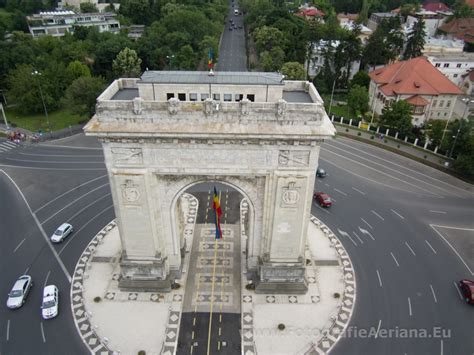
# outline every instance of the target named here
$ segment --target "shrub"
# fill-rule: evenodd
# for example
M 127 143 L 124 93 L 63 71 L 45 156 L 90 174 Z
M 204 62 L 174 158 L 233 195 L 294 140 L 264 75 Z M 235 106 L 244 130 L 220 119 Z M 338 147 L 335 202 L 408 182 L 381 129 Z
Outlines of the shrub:
M 281 323 L 279 324 L 278 325 L 278 329 L 282 331 L 283 330 L 285 329 L 285 325 Z
M 397 144 L 397 148 L 400 148 L 400 144 Z
M 146 351 L 144 350 L 140 350 L 139 352 L 138 350 L 138 355 L 146 355 Z
M 373 140 L 374 139 L 374 135 L 370 135 L 372 136 L 369 138 Z
M 349 129 L 347 128 L 344 130 L 347 132 L 349 132 Z
M 101 300 L 101 297 L 97 296 L 93 299 L 95 303 L 97 303 L 101 302 L 102 298 Z
M 338 297 L 339 299 L 341 295 L 340 294 L 336 292 L 336 293 L 333 294 L 334 298 L 338 299 Z
M 386 139 L 384 139 L 384 143 L 387 143 L 389 141 Z
M 356 135 L 361 136 L 361 132 L 357 132 L 359 133 Z

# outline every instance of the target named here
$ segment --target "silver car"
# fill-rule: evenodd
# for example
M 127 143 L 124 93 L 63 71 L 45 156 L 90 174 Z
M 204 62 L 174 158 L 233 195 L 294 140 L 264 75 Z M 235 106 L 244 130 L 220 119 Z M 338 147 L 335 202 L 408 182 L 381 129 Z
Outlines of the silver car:
M 73 232 L 73 226 L 67 223 L 63 223 L 63 224 L 59 226 L 51 237 L 51 241 L 54 243 L 58 243 L 63 241 L 67 236 Z
M 33 284 L 31 276 L 27 275 L 21 275 L 15 283 L 11 291 L 8 296 L 7 303 L 6 303 L 8 308 L 13 309 L 20 308 L 25 302 L 29 292 Z

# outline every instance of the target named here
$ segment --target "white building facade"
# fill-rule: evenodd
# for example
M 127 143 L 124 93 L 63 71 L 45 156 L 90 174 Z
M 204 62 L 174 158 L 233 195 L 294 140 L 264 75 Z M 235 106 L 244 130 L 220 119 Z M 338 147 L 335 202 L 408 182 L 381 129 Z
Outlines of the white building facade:
M 78 14 L 70 10 L 66 10 L 62 11 L 42 12 L 27 17 L 27 21 L 30 33 L 34 37 L 38 37 L 48 35 L 56 37 L 64 36 L 67 32 L 72 33 L 74 30 L 74 26 L 80 26 L 93 27 L 97 28 L 99 32 L 111 32 L 116 33 L 120 31 L 120 22 L 116 19 L 116 15 L 112 13 L 82 13 Z
M 463 52 L 461 53 L 443 53 L 435 54 L 431 53 L 426 55 L 429 61 L 441 72 L 457 86 L 461 88 L 463 87 L 464 79 L 469 72 L 474 69 L 474 53 Z

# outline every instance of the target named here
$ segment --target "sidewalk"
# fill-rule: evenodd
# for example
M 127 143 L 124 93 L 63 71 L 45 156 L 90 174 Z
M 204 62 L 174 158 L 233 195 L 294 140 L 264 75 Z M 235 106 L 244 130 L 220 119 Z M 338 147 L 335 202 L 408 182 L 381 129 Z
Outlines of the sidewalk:
M 195 276 L 189 264 L 191 253 L 185 253 L 183 269 L 187 271 L 178 282 L 182 287 L 169 293 L 135 292 L 126 292 L 118 289 L 119 264 L 121 249 L 118 229 L 114 221 L 97 234 L 81 255 L 73 276 L 71 292 L 71 307 L 77 329 L 85 344 L 93 354 L 136 354 L 143 350 L 147 354 L 173 354 L 177 352 L 178 340 L 188 274 L 191 278 Z M 309 291 L 304 295 L 262 295 L 246 289 L 247 280 L 243 276 L 240 285 L 242 294 L 240 299 L 242 328 L 241 335 L 242 352 L 247 355 L 260 354 L 325 354 L 337 341 L 349 322 L 355 301 L 355 275 L 348 255 L 336 236 L 313 216 L 309 225 L 306 251 Z M 190 206 L 184 230 L 187 245 L 191 246 L 196 228 L 195 221 L 197 211 L 192 203 L 193 197 L 189 195 Z M 241 233 L 236 234 L 235 238 L 247 238 Z M 284 329 L 278 329 L 279 324 L 285 324 Z

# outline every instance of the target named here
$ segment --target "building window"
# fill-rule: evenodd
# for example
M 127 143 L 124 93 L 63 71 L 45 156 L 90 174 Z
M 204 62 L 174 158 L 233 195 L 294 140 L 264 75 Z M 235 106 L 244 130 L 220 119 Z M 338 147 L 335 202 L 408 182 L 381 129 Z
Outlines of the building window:
M 229 102 L 232 101 L 232 94 L 224 94 L 224 100 L 225 102 Z
M 432 107 L 436 107 L 437 103 L 437 100 L 433 100 Z
M 235 97 L 235 101 L 238 102 L 242 100 L 244 96 L 243 94 L 236 94 Z
M 165 94 L 167 95 L 167 100 L 168 100 L 175 97 L 174 93 L 169 93 Z
M 446 63 L 442 66 L 445 68 L 449 68 L 449 63 Z
M 444 105 L 444 100 L 440 100 L 439 106 L 441 109 Z
M 440 63 L 436 63 L 435 66 L 436 67 L 440 67 Z
M 213 100 L 220 101 L 220 94 L 218 94 L 214 93 L 213 96 Z
M 197 101 L 197 93 L 190 93 L 189 96 L 189 100 L 192 101 Z
M 446 103 L 446 108 L 450 107 L 451 105 L 451 100 L 448 100 Z
M 445 118 L 447 115 L 446 111 L 444 114 Z
M 248 100 L 252 102 L 256 101 L 255 100 L 255 95 L 253 94 L 248 94 L 247 97 Z
M 201 96 L 201 101 L 203 101 L 209 98 L 209 94 L 205 93 L 202 93 Z
M 454 74 L 453 77 L 456 78 L 458 77 L 458 74 Z
M 459 62 L 457 65 L 457 68 L 461 68 L 461 64 Z
M 412 106 L 412 111 L 414 114 L 418 114 L 419 115 L 424 113 L 424 106 Z
M 178 93 L 178 97 L 179 101 L 186 101 L 186 94 L 184 93 Z

